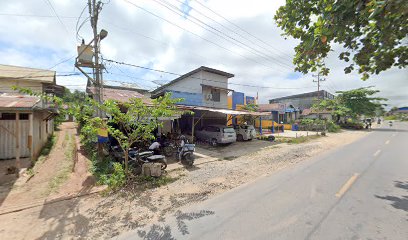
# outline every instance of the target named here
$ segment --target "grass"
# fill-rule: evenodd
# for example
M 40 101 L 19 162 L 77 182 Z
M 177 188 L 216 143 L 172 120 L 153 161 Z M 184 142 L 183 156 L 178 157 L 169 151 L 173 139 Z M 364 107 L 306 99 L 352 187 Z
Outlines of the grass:
M 72 170 L 72 167 L 74 163 L 73 154 L 74 149 L 75 145 L 75 138 L 71 135 L 66 133 L 63 144 L 64 145 L 66 146 L 64 154 L 64 158 L 61 162 L 61 167 L 56 176 L 49 182 L 48 193 L 54 192 L 56 190 L 67 180 Z
M 50 153 L 58 139 L 58 137 L 54 132 L 48 139 L 48 140 L 42 149 L 40 153 L 40 156 L 37 158 L 36 163 L 42 163 Z

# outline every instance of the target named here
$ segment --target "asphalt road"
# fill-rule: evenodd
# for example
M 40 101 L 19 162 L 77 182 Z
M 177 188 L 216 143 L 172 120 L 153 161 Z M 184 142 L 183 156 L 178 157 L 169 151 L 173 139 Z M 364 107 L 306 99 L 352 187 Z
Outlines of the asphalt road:
M 207 201 L 182 209 L 174 214 L 166 217 L 165 221 L 121 236 L 120 239 L 291 239 L 319 239 L 323 240 L 336 239 L 377 239 L 408 240 L 408 123 L 396 123 L 391 128 L 387 125 L 375 130 L 363 139 L 274 174 L 220 195 Z

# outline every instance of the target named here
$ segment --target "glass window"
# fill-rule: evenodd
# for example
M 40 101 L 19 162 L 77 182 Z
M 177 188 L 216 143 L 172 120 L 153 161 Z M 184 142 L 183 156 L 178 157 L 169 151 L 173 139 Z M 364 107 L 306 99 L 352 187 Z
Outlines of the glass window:
M 235 132 L 233 128 L 227 127 L 228 128 L 224 128 L 223 131 L 225 133 L 234 133 Z
M 220 90 L 218 89 L 211 89 L 212 99 L 212 101 L 216 102 L 220 102 Z

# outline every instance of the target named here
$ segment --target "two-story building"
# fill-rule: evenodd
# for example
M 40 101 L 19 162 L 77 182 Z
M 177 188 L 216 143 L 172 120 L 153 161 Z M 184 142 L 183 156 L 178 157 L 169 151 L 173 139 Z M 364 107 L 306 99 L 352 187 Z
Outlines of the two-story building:
M 167 92 L 171 93 L 173 98 L 181 98 L 184 100 L 177 104 L 182 108 L 194 112 L 194 115 L 185 115 L 172 123 L 171 129 L 179 129 L 183 132 L 190 133 L 193 127 L 200 127 L 209 124 L 226 124 L 227 120 L 226 113 L 224 113 L 228 107 L 228 93 L 234 91 L 228 88 L 228 82 L 230 78 L 234 77 L 234 74 L 229 73 L 219 70 L 203 66 L 187 73 L 152 91 L 152 97 L 155 98 L 163 95 Z
M 175 98 L 183 98 L 185 101 L 180 102 L 179 105 L 198 106 L 217 108 L 228 108 L 228 93 L 234 90 L 228 89 L 228 82 L 230 78 L 234 77 L 234 74 L 203 66 L 198 68 L 183 75 L 156 89 L 152 93 L 152 97 L 156 97 L 162 95 L 166 92 L 171 92 L 174 99 Z
M 37 93 L 51 94 L 52 95 L 63 91 L 63 87 L 56 86 L 56 72 L 47 70 L 22 67 L 5 65 L 0 65 L 0 159 L 13 159 L 26 158 L 35 159 L 39 154 L 42 148 L 54 130 L 54 123 L 53 118 L 55 111 L 53 104 L 45 101 L 38 97 L 24 94 L 12 89 L 13 85 L 23 88 L 28 88 Z

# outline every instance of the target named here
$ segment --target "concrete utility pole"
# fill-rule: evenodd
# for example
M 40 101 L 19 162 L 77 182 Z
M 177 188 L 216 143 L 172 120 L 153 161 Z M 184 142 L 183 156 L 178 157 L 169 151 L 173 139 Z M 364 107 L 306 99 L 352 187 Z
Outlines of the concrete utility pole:
M 320 105 L 321 100 L 320 95 L 320 82 L 325 81 L 327 80 L 323 78 L 320 78 L 320 70 L 319 70 L 317 75 L 312 75 L 313 77 L 317 77 L 317 81 L 313 80 L 313 82 L 317 82 L 318 98 L 318 102 Z M 320 118 L 320 110 L 317 110 L 317 116 L 319 120 Z M 324 129 L 323 131 L 325 134 L 326 130 L 326 124 L 324 124 Z M 324 96 L 323 97 L 324 99 Z
M 319 71 L 317 75 L 312 75 L 313 77 L 317 77 L 317 80 L 313 80 L 313 82 L 317 82 L 318 98 L 319 100 L 320 98 L 320 82 L 325 81 L 327 80 L 323 78 L 320 78 L 320 73 Z
M 103 103 L 103 97 L 102 90 L 103 86 L 102 79 L 102 71 L 101 66 L 99 63 L 99 47 L 100 37 L 98 33 L 97 26 L 99 12 L 101 8 L 101 3 L 99 0 L 96 4 L 96 0 L 88 0 L 89 8 L 89 12 L 91 19 L 90 19 L 94 37 L 93 45 L 94 51 L 94 66 L 93 70 L 95 90 L 94 95 L 94 100 L 101 104 Z M 97 116 L 102 117 L 102 112 L 97 107 Z

